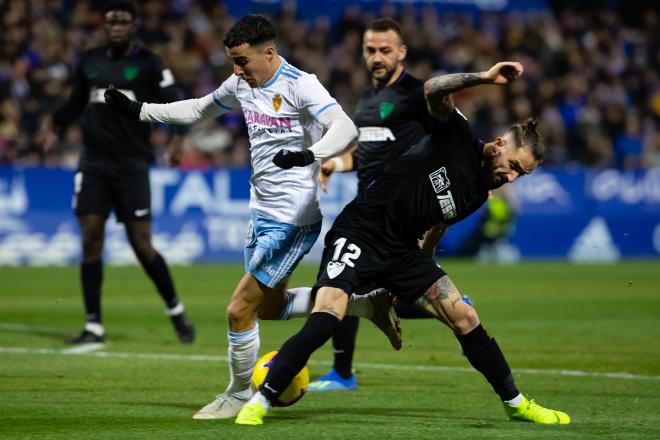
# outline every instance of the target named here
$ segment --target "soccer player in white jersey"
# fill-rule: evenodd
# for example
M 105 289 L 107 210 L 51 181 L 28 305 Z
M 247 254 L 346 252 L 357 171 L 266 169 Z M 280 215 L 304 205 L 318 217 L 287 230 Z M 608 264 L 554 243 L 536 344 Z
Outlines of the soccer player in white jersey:
M 258 15 L 246 15 L 232 27 L 224 40 L 227 54 L 234 64 L 234 74 L 215 91 L 205 97 L 164 104 L 152 104 L 133 101 L 111 86 L 106 93 L 106 101 L 112 109 L 126 116 L 146 121 L 189 124 L 206 117 L 213 117 L 241 107 L 248 127 L 251 147 L 252 168 L 250 204 L 251 216 L 245 247 L 245 273 L 235 289 L 227 309 L 228 325 L 230 383 L 224 392 L 194 415 L 196 419 L 233 418 L 253 393 L 250 387 L 251 374 L 259 351 L 259 330 L 257 319 L 288 319 L 293 316 L 307 316 L 312 306 L 309 289 L 287 289 L 289 275 L 318 238 L 321 228 L 321 216 L 316 181 L 320 160 L 333 156 L 345 149 L 357 134 L 356 127 L 315 76 L 296 69 L 276 53 L 276 30 L 267 19 Z M 400 348 L 400 329 L 389 297 L 371 294 L 354 300 L 352 314 L 369 318 L 386 334 L 395 348 Z

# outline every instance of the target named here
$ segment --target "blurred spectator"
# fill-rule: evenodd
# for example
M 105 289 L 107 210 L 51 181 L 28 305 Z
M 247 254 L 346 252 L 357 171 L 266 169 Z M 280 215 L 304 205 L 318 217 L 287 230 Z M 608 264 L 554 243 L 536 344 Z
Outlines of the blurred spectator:
M 483 70 L 499 59 L 517 59 L 525 65 L 525 76 L 509 88 L 484 88 L 475 93 L 467 91 L 456 96 L 457 104 L 473 123 L 478 134 L 486 139 L 499 131 L 508 120 L 539 116 L 549 149 L 545 166 L 557 166 L 571 162 L 600 167 L 615 166 L 627 170 L 660 165 L 660 142 L 656 134 L 660 113 L 660 21 L 653 5 L 634 13 L 634 26 L 625 25 L 614 10 L 602 7 L 573 9 L 573 2 L 553 2 L 554 12 L 487 12 L 478 17 L 454 13 L 440 14 L 431 6 L 423 6 L 420 13 L 411 6 L 383 4 L 380 14 L 397 18 L 402 23 L 409 49 L 407 66 L 417 77 L 426 78 L 440 72 Z M 59 105 L 69 92 L 69 80 L 79 50 L 97 45 L 102 37 L 100 8 L 103 2 L 88 0 L 0 0 L 0 163 L 72 165 L 81 142 L 74 129 L 62 134 L 60 145 L 45 157 L 35 147 L 36 120 Z M 210 92 L 233 72 L 221 44 L 226 30 L 235 20 L 222 3 L 215 0 L 140 1 L 143 19 L 138 37 L 170 65 L 187 96 L 200 96 Z M 295 2 L 284 2 L 276 18 L 282 53 L 292 64 L 317 75 L 350 115 L 368 78 L 361 61 L 361 34 L 365 24 L 375 16 L 354 5 L 347 6 L 342 17 L 333 24 L 324 16 L 305 23 L 298 19 Z M 183 162 L 187 167 L 248 166 L 249 149 L 241 113 L 199 125 L 188 137 Z M 158 150 L 158 132 L 153 141 Z

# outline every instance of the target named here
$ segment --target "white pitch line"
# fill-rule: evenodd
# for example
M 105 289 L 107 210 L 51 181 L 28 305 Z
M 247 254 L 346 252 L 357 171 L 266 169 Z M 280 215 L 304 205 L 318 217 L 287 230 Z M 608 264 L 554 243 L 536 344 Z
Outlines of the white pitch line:
M 75 355 L 88 353 L 92 352 L 97 351 L 105 347 L 105 343 L 85 343 L 87 344 L 82 344 L 75 346 L 71 348 L 61 350 L 61 354 L 70 354 Z
M 68 335 L 72 333 L 71 331 L 65 329 L 52 327 L 38 326 L 27 325 L 23 324 L 9 323 L 0 323 L 0 330 L 4 330 L 21 332 L 30 333 L 38 333 L 38 332 L 54 334 L 59 335 Z
M 106 351 L 91 351 L 74 353 L 66 350 L 48 348 L 0 347 L 0 353 L 15 354 L 67 355 L 72 355 L 107 358 L 162 360 L 205 362 L 226 362 L 228 357 L 219 355 L 188 355 L 169 353 L 110 352 Z M 533 375 L 567 376 L 582 377 L 594 377 L 616 379 L 652 381 L 660 381 L 660 376 L 634 374 L 623 372 L 596 372 L 575 370 L 541 369 L 530 369 L 520 368 L 512 372 Z M 386 370 L 439 372 L 464 372 L 475 373 L 474 369 L 467 367 L 433 366 L 389 364 L 373 363 L 356 363 L 355 367 L 360 368 Z M 331 361 L 309 361 L 313 365 L 332 365 Z

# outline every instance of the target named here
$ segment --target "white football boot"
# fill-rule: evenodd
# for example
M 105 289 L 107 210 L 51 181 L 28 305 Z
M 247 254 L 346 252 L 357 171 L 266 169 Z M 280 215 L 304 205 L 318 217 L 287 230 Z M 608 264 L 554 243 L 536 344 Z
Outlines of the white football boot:
M 234 418 L 239 412 L 243 406 L 249 399 L 240 399 L 230 394 L 222 393 L 216 397 L 216 399 L 199 410 L 193 417 L 193 419 L 201 420 L 218 419 L 225 419 Z

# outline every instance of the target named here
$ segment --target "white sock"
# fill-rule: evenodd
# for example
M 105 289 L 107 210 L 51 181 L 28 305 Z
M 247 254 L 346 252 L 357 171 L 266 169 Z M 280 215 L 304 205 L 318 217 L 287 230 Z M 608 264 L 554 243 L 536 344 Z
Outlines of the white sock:
M 503 401 L 509 405 L 513 406 L 517 406 L 521 404 L 522 402 L 523 396 L 520 392 L 517 396 L 510 400 Z
M 311 293 L 312 289 L 308 287 L 302 287 L 289 289 L 286 291 L 287 300 L 278 319 L 281 320 L 287 320 L 296 317 L 308 317 L 312 308 Z
M 351 294 L 348 303 L 346 313 L 347 316 L 355 316 L 363 318 L 372 319 L 374 312 L 373 303 L 371 297 L 368 295 L 361 295 Z
M 263 396 L 258 390 L 254 395 L 249 401 L 248 403 L 253 403 L 257 402 L 261 404 L 263 408 L 268 409 L 270 409 L 271 405 L 267 398 Z
M 180 314 L 184 312 L 184 308 L 183 303 L 179 302 L 177 305 L 170 309 L 171 308 L 166 308 L 166 314 L 169 316 L 175 316 Z
M 228 332 L 228 339 L 229 343 L 228 352 L 228 361 L 230 372 L 230 382 L 225 392 L 243 400 L 248 399 L 251 395 L 252 391 L 250 387 L 253 368 L 256 362 L 260 345 L 259 332 L 259 326 L 257 321 L 254 328 L 245 332 Z
M 103 325 L 99 323 L 93 322 L 87 322 L 85 325 L 85 330 L 95 335 L 100 337 L 104 335 L 105 333 Z

